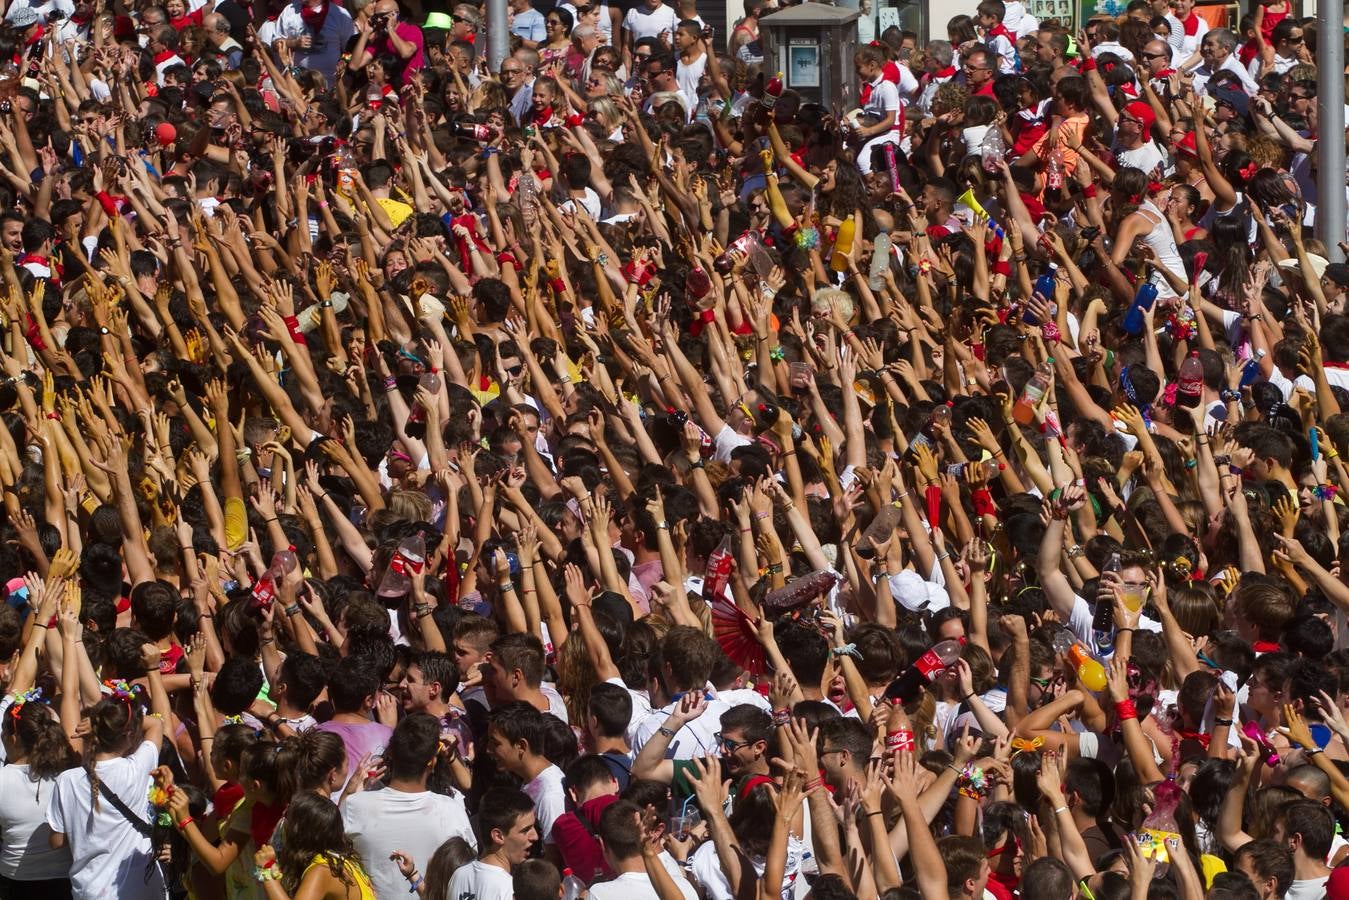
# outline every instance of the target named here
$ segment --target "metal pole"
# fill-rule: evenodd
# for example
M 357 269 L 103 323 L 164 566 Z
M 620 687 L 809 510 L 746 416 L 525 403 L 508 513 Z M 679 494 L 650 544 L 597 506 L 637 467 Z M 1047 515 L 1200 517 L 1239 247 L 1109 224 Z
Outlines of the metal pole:
M 1333 0 L 1317 0 L 1317 69 L 1318 139 L 1317 143 L 1318 187 L 1316 233 L 1326 246 L 1330 261 L 1343 262 L 1345 257 L 1338 244 L 1345 239 L 1346 213 L 1344 36 L 1343 5 Z
M 493 73 L 499 73 L 500 66 L 507 55 L 509 45 L 508 24 L 508 0 L 487 0 L 488 66 Z

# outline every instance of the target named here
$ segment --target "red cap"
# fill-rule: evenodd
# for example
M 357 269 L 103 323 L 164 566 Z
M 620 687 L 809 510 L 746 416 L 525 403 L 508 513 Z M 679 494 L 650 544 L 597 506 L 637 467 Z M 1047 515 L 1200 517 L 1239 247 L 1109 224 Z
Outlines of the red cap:
M 1177 145 L 1177 151 L 1188 155 L 1195 158 L 1198 157 L 1196 133 L 1187 131 Z
M 1134 101 L 1125 105 L 1123 112 L 1142 122 L 1145 135 L 1150 132 L 1156 118 L 1154 111 L 1148 103 L 1141 101 Z

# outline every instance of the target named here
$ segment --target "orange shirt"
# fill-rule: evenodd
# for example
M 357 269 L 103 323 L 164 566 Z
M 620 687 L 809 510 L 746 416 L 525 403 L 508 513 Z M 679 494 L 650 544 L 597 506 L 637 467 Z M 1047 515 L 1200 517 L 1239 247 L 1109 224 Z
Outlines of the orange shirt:
M 1068 146 L 1067 137 L 1072 134 L 1076 139 L 1072 142 L 1079 144 L 1083 138 L 1089 120 L 1085 113 L 1065 118 L 1059 125 L 1059 138 L 1058 145 L 1062 155 L 1065 177 L 1070 177 L 1072 172 L 1076 169 L 1079 158 L 1077 151 Z M 1043 159 L 1047 159 L 1050 151 L 1049 138 L 1053 131 L 1052 127 L 1032 145 L 1032 151 Z

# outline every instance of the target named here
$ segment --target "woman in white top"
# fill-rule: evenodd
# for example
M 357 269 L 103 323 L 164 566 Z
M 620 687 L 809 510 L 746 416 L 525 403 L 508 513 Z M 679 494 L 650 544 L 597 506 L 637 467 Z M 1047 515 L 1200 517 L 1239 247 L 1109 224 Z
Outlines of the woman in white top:
M 84 740 L 85 765 L 60 774 L 47 811 L 51 847 L 70 848 L 72 895 L 76 899 L 117 897 L 121 900 L 157 900 L 164 896 L 164 883 L 148 831 L 153 815 L 147 802 L 152 772 L 157 765 L 165 727 L 171 712 L 159 671 L 160 651 L 154 644 L 145 644 L 141 653 L 149 689 L 151 713 L 143 712 L 140 691 L 134 693 L 126 682 L 118 682 L 111 696 L 106 696 L 89 711 L 89 733 Z
M 81 764 L 53 710 L 36 691 L 18 698 L 5 710 L 0 735 L 9 764 L 0 769 L 0 900 L 24 897 L 70 897 L 71 854 L 68 847 L 52 848 L 49 842 L 50 829 L 45 818 L 58 775 Z
M 1156 264 L 1170 272 L 1183 282 L 1189 278 L 1181 259 L 1171 227 L 1164 214 L 1147 196 L 1149 184 L 1148 177 L 1141 169 L 1123 166 L 1116 174 L 1111 185 L 1112 197 L 1119 223 L 1111 256 L 1118 267 L 1132 251 L 1135 243 L 1140 240 L 1147 245 Z M 1157 277 L 1156 281 L 1158 289 L 1158 296 L 1164 298 L 1177 296 L 1166 278 Z

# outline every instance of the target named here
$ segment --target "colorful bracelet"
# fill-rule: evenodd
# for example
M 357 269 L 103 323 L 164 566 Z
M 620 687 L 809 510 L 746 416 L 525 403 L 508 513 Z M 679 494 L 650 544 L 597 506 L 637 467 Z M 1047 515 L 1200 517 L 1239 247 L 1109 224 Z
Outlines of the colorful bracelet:
M 988 794 L 989 785 L 983 769 L 972 765 L 967 765 L 961 772 L 957 779 L 957 786 L 959 796 L 975 799 L 981 799 Z
M 785 726 L 789 724 L 791 720 L 791 710 L 787 708 L 772 711 L 772 725 L 776 728 Z

